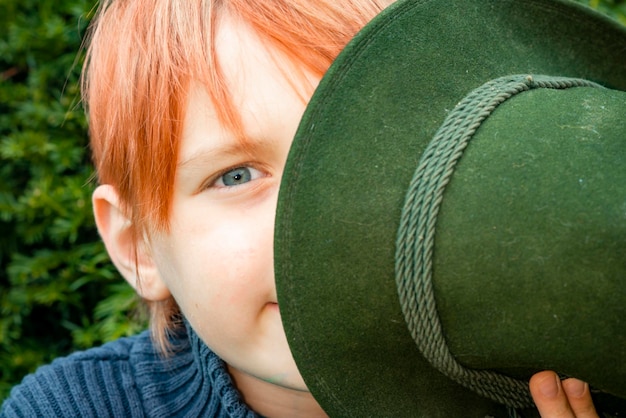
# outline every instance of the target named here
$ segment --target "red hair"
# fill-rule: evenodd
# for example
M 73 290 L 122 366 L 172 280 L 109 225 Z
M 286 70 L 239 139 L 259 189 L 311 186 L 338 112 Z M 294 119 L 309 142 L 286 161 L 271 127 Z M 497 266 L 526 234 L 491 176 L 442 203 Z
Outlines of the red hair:
M 89 32 L 89 45 L 83 73 L 83 93 L 88 113 L 92 152 L 99 182 L 112 185 L 117 189 L 122 207 L 131 222 L 136 237 L 148 235 L 150 230 L 167 231 L 188 88 L 193 80 L 205 85 L 222 125 L 243 139 L 241 119 L 226 85 L 214 44 L 216 23 L 220 16 L 228 14 L 246 22 L 267 44 L 286 56 L 302 72 L 321 77 L 344 46 L 389 0 L 169 0 L 102 0 Z M 171 319 L 178 309 L 174 300 L 151 305 L 153 335 L 162 343 Z

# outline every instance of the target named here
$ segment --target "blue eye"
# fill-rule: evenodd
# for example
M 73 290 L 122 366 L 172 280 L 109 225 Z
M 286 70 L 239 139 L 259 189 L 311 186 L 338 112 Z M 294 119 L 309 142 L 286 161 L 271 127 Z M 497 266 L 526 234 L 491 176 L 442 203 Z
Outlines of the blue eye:
M 249 167 L 237 167 L 225 173 L 219 177 L 216 183 L 217 186 L 228 187 L 244 184 L 252 180 L 257 178 L 260 173 L 259 171 L 253 168 Z

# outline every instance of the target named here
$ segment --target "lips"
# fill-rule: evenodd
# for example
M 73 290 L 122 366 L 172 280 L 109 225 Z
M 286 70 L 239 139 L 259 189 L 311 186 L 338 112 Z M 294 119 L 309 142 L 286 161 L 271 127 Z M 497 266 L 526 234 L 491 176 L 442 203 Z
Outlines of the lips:
M 279 310 L 279 306 L 277 302 L 268 302 L 266 305 L 268 309 L 274 309 L 278 311 Z

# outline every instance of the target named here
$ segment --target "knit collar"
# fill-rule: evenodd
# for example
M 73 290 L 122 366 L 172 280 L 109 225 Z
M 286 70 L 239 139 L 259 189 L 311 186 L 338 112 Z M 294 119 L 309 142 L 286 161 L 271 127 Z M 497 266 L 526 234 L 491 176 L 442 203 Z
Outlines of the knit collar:
M 172 351 L 165 356 L 157 350 L 146 335 L 146 344 L 140 344 L 134 348 L 134 362 L 136 385 L 140 389 L 145 409 L 152 416 L 186 416 L 220 418 L 234 417 L 241 418 L 255 418 L 259 417 L 245 403 L 236 388 L 227 370 L 226 365 L 199 337 L 190 325 L 184 320 L 184 325 L 175 330 L 170 337 Z
M 187 320 L 184 320 L 187 335 L 187 339 L 190 345 L 194 364 L 198 369 L 199 373 L 198 378 L 202 378 L 203 386 L 209 386 L 214 398 L 219 399 L 228 416 L 233 417 L 258 417 L 243 401 L 240 394 L 236 388 L 230 375 L 227 370 L 225 362 L 214 353 L 196 333 Z

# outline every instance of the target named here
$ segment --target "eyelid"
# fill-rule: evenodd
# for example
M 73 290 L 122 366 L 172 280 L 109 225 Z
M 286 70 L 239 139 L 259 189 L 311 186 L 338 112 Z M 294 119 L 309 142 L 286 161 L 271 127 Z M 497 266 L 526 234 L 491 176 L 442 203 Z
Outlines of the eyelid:
M 249 181 L 251 182 L 260 178 L 267 177 L 268 173 L 264 169 L 259 167 L 258 164 L 250 163 L 242 163 L 233 165 L 219 172 L 212 176 L 206 181 L 202 187 L 203 190 L 210 189 L 231 189 L 236 186 L 219 185 L 217 184 L 221 179 L 224 175 L 230 172 L 239 168 L 248 168 L 253 170 L 259 173 L 259 175 Z M 248 183 L 246 183 L 237 186 L 242 186 Z

